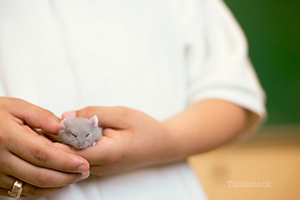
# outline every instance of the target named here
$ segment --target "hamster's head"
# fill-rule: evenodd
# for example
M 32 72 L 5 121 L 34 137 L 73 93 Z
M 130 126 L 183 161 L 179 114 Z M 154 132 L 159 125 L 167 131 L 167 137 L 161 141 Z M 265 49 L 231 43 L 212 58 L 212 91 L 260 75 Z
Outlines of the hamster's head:
M 58 136 L 59 140 L 60 141 L 68 145 L 70 145 L 77 149 L 84 149 L 90 146 L 99 139 L 102 135 L 102 130 L 98 125 L 98 120 L 97 116 L 94 116 L 89 119 L 85 118 L 64 119 L 62 123 L 63 127 L 60 131 Z

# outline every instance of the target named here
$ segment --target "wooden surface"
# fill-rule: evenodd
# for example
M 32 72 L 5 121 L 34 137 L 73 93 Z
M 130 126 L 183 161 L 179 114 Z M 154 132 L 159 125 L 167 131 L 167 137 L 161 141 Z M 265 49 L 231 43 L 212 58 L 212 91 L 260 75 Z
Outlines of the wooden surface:
M 265 134 L 260 134 L 242 145 L 223 147 L 213 151 L 191 157 L 189 161 L 199 177 L 209 199 L 214 200 L 279 200 L 285 199 L 292 200 L 300 200 L 300 138 L 298 133 L 294 131 L 287 133 L 275 130 L 273 135 L 269 134 L 272 130 Z

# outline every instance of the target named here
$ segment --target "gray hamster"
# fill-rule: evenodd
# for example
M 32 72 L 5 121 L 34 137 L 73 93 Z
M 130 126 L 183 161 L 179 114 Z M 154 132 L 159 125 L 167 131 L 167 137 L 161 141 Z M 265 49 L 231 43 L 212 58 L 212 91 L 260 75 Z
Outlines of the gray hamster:
M 98 127 L 98 119 L 96 115 L 95 115 L 89 119 L 87 118 L 77 118 L 67 119 L 65 118 L 62 122 L 63 128 L 59 131 L 58 136 L 58 141 L 65 144 L 69 145 L 77 149 L 84 149 L 90 146 L 94 146 L 96 144 L 97 140 L 99 140 L 103 134 L 102 133 L 102 128 Z

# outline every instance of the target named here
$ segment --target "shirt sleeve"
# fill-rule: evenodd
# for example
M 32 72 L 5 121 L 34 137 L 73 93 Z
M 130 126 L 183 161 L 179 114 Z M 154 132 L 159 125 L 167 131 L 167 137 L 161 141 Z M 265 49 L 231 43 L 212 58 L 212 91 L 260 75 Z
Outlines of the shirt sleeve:
M 228 101 L 238 105 L 250 111 L 252 115 L 256 114 L 260 120 L 258 122 L 262 120 L 266 114 L 265 107 L 265 95 L 248 56 L 248 47 L 246 39 L 241 29 L 233 16 L 224 3 L 220 0 L 204 0 L 202 1 L 193 1 L 194 5 L 189 7 L 189 15 L 186 15 L 185 24 L 187 28 L 187 41 L 188 45 L 187 52 L 187 61 L 188 69 L 187 73 L 188 79 L 187 89 L 188 93 L 188 97 L 187 101 L 190 105 L 203 100 L 210 99 L 220 99 Z

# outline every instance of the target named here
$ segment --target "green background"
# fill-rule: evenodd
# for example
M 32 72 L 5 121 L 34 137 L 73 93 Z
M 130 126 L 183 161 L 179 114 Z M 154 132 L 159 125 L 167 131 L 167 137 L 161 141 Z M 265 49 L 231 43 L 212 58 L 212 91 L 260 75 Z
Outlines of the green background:
M 300 1 L 296 0 L 224 0 L 233 13 L 242 27 L 245 33 L 249 43 L 250 56 L 253 64 L 257 72 L 263 87 L 267 95 L 267 103 L 268 119 L 266 125 L 300 125 Z

